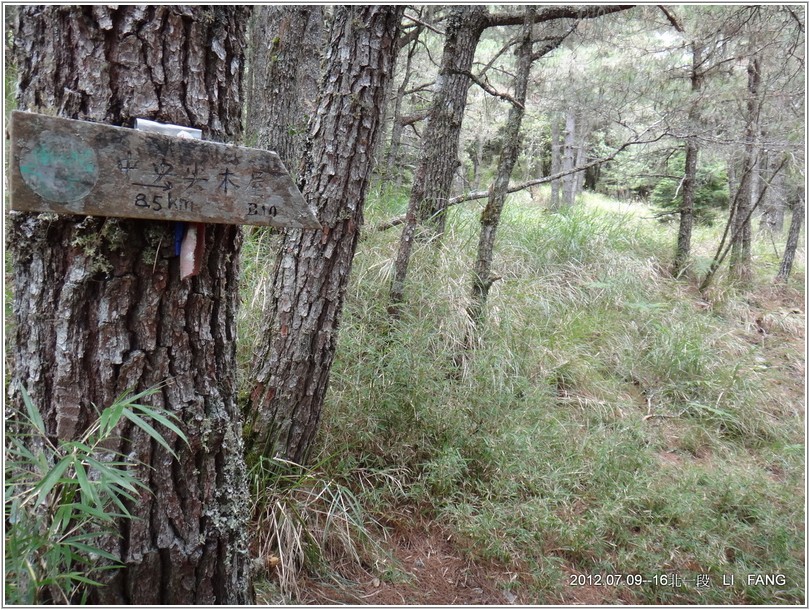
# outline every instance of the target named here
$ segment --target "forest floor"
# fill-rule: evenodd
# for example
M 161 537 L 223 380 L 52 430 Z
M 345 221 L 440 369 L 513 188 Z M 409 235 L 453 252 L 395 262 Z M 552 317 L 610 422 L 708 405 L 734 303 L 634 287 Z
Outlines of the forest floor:
M 269 537 L 262 548 L 287 557 L 283 579 L 278 561 L 256 588 L 260 603 L 398 605 L 805 604 L 805 248 L 803 239 L 789 285 L 772 284 L 785 236 L 755 240 L 753 285 L 743 290 L 720 274 L 707 294 L 697 292 L 696 281 L 707 269 L 723 226 L 695 228 L 693 279 L 676 279 L 667 273 L 676 227 L 652 220 L 651 208 L 590 195 L 568 213 L 551 214 L 527 195 L 510 199 L 499 232 L 495 271 L 502 277 L 490 294 L 487 325 L 460 369 L 456 359 L 468 328 L 469 266 L 476 252 L 478 208 L 455 208 L 442 244 L 415 251 L 406 312 L 395 322 L 386 314 L 387 292 L 398 232 L 371 230 L 378 222 L 400 214 L 408 193 L 372 192 L 364 236 L 356 255 L 320 437 L 318 465 L 274 498 L 273 526 L 296 532 L 280 545 Z M 249 336 L 266 294 L 270 240 L 257 233 L 246 240 L 246 310 L 241 336 Z
M 519 582 L 520 570 L 494 561 L 475 561 L 470 558 L 469 545 L 459 542 L 456 535 L 435 522 L 424 522 L 392 526 L 380 544 L 390 554 L 397 569 L 396 577 L 383 579 L 357 565 L 350 566 L 339 579 L 304 578 L 300 584 L 302 593 L 297 603 L 315 605 L 422 605 L 435 606 L 458 605 L 525 605 L 539 602 Z M 769 287 L 750 295 L 755 325 L 750 331 L 740 333 L 742 339 L 762 347 L 766 361 L 784 363 L 776 386 L 783 395 L 777 399 L 787 404 L 804 405 L 806 366 L 804 332 L 784 332 L 768 323 L 775 311 L 802 321 L 805 316 L 805 302 L 799 293 Z M 578 575 L 588 577 L 573 565 L 563 565 L 566 582 L 554 599 L 544 599 L 542 604 L 565 605 L 629 605 L 646 603 L 631 591 L 586 582 L 578 586 L 570 586 L 570 577 Z M 662 473 L 688 466 L 684 462 L 698 463 L 712 469 L 711 451 L 700 451 L 693 455 L 675 451 L 662 451 L 658 454 Z M 778 482 L 784 481 L 784 472 L 776 467 L 771 469 L 772 478 Z

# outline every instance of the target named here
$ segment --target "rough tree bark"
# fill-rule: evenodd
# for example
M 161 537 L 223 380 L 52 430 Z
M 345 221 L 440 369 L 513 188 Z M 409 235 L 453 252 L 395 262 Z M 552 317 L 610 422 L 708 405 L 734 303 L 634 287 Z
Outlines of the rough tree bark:
M 314 114 L 318 83 L 320 79 L 320 58 L 323 23 L 323 8 L 315 5 L 280 6 L 256 6 L 250 24 L 251 63 L 246 91 L 246 139 L 257 147 L 275 150 L 289 171 L 296 172 L 302 156 L 309 116 Z
M 804 198 L 802 198 L 794 204 L 791 221 L 784 253 L 776 279 L 779 282 L 787 282 L 789 276 L 791 272 L 794 259 L 798 244 L 802 224 L 804 219 L 805 207 Z
M 306 170 L 302 175 L 303 195 L 317 211 L 322 230 L 286 230 L 276 263 L 270 309 L 252 377 L 254 383 L 249 408 L 251 419 L 247 435 L 251 456 L 281 457 L 304 464 L 316 433 L 335 350 L 341 311 L 363 215 L 363 204 L 371 170 L 372 157 L 380 129 L 380 114 L 393 68 L 396 35 L 403 7 L 390 6 L 353 6 L 336 8 L 327 60 L 328 66 L 316 114 L 310 126 Z
M 517 50 L 518 60 L 514 83 L 513 103 L 510 108 L 503 136 L 504 144 L 499 160 L 495 179 L 490 189 L 490 194 L 480 219 L 481 228 L 478 245 L 477 256 L 473 271 L 472 288 L 472 300 L 467 312 L 474 326 L 479 325 L 482 320 L 489 290 L 496 279 L 491 272 L 495 239 L 496 233 L 505 201 L 510 178 L 518 157 L 522 143 L 521 130 L 532 63 L 532 42 L 533 26 L 536 10 L 533 6 L 527 6 L 520 44 Z M 473 340 L 471 332 L 464 344 L 469 348 Z
M 235 226 L 210 226 L 200 275 L 181 282 L 172 242 L 172 223 L 56 215 L 13 213 L 10 243 L 13 265 L 15 337 L 10 390 L 11 402 L 20 405 L 20 387 L 25 387 L 41 410 L 48 430 L 54 438 L 75 439 L 97 415 L 93 405 L 106 406 L 127 389 L 138 391 L 169 381 L 150 401 L 178 415 L 190 446 L 163 430 L 177 453 L 177 460 L 138 429 L 122 426 L 119 450 L 144 464 L 137 469 L 151 490 L 129 508 L 137 520 L 120 522 L 119 536 L 109 549 L 120 557 L 126 568 L 107 572 L 105 586 L 92 590 L 92 604 L 242 604 L 249 601 L 246 547 L 246 489 L 242 454 L 240 413 L 235 402 L 235 329 L 240 232 Z M 16 31 L 20 108 L 130 127 L 138 116 L 202 129 L 207 139 L 232 140 L 240 138 L 241 86 L 246 9 L 235 7 L 20 7 Z
M 690 131 L 685 143 L 685 166 L 682 187 L 682 199 L 680 211 L 679 228 L 675 257 L 673 265 L 673 275 L 680 276 L 685 270 L 688 264 L 691 253 L 691 239 L 694 222 L 694 205 L 697 177 L 697 161 L 699 153 L 699 143 L 696 132 L 700 116 L 700 103 L 699 96 L 702 88 L 704 75 L 701 70 L 703 62 L 703 47 L 698 41 L 693 40 L 690 45 L 692 53 L 691 84 L 692 99 L 687 118 Z

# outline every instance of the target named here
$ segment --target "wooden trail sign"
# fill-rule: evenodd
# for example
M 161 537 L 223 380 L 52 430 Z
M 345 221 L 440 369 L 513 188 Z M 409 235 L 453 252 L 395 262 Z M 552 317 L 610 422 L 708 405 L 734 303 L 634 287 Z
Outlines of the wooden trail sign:
M 10 130 L 12 153 L 10 189 L 12 210 L 212 223 L 264 225 L 299 228 L 321 228 L 276 153 L 267 151 L 75 120 L 16 111 L 11 116 Z

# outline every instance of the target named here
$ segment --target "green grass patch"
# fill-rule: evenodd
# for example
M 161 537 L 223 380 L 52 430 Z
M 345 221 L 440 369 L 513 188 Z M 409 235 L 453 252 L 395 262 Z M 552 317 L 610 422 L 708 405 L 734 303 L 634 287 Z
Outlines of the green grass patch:
M 368 204 L 366 228 L 355 259 L 319 442 L 331 473 L 352 488 L 364 509 L 387 520 L 413 514 L 451 528 L 471 559 L 501 561 L 521 576 L 516 584 L 537 604 L 571 599 L 570 574 L 641 574 L 648 583 L 603 588 L 604 603 L 760 604 L 803 603 L 804 414 L 802 377 L 803 293 L 798 280 L 779 292 L 770 286 L 778 260 L 770 239 L 758 238 L 754 250 L 757 275 L 753 289 L 744 293 L 719 276 L 710 301 L 703 300 L 692 282 L 673 279 L 667 271 L 674 253 L 676 227 L 658 222 L 649 208 L 587 195 L 573 208 L 554 214 L 522 194 L 509 199 L 499 228 L 493 272 L 503 278 L 491 287 L 486 322 L 468 359 L 459 359 L 470 324 L 466 314 L 481 202 L 454 207 L 448 215 L 447 231 L 441 243 L 419 244 L 414 250 L 402 316 L 394 320 L 385 312 L 399 230 L 373 231 L 374 225 L 404 211 L 408 192 L 377 186 Z M 720 226 L 696 228 L 694 270 L 699 270 L 718 242 Z M 785 584 L 748 584 L 748 574 L 781 574 Z M 667 576 L 683 578 L 685 586 L 673 587 Z M 695 586 L 707 574 L 712 587 Z M 784 236 L 777 238 L 776 253 L 784 246 Z M 793 272 L 803 278 L 803 262 Z

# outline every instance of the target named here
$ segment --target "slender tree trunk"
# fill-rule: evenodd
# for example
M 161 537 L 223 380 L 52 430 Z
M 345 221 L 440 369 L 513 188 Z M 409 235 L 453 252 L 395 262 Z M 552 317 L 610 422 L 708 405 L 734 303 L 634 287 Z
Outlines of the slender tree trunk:
M 562 164 L 562 170 L 570 172 L 575 166 L 575 153 L 576 121 L 573 109 L 567 109 L 565 116 L 565 127 Z M 575 173 L 570 173 L 562 178 L 562 197 L 564 206 L 574 206 L 576 193 L 575 191 L 576 177 Z
M 403 71 L 403 79 L 397 90 L 394 100 L 394 105 L 392 121 L 392 129 L 389 149 L 386 162 L 386 173 L 389 180 L 395 176 L 399 179 L 401 172 L 399 165 L 399 153 L 401 145 L 404 127 L 401 119 L 402 105 L 412 73 L 411 69 L 412 63 L 418 44 L 418 40 L 414 40 L 408 50 L 406 61 Z
M 776 279 L 779 282 L 787 282 L 789 276 L 791 272 L 794 259 L 798 244 L 802 224 L 804 219 L 805 207 L 804 199 L 803 198 L 794 204 L 789 232 L 784 254 Z
M 685 144 L 685 165 L 682 189 L 682 198 L 677 246 L 673 269 L 673 274 L 677 276 L 681 275 L 687 267 L 691 253 L 691 239 L 694 221 L 694 204 L 696 188 L 697 164 L 699 153 L 699 143 L 696 134 L 700 117 L 699 95 L 703 84 L 703 75 L 701 68 L 703 61 L 703 46 L 698 42 L 693 40 L 690 46 L 692 53 L 691 86 L 692 100 L 688 115 L 688 123 L 691 133 L 687 136 Z
M 473 175 L 472 180 L 473 188 L 477 190 L 480 186 L 480 172 L 481 160 L 483 152 L 483 139 L 479 133 L 475 133 L 473 153 L 471 156 L 471 161 L 473 165 Z
M 577 117 L 577 146 L 574 167 L 579 167 L 585 165 L 587 154 L 587 126 L 585 121 L 584 114 L 580 112 Z M 574 198 L 582 192 L 585 181 L 586 174 L 585 170 L 574 173 Z
M 320 58 L 323 21 L 323 8 L 316 5 L 284 6 L 271 6 L 263 5 L 255 8 L 251 21 L 251 62 L 247 92 L 247 139 L 254 146 L 276 151 L 289 171 L 297 172 L 301 160 L 309 115 L 313 114 L 320 73 Z
M 762 217 L 761 218 L 760 230 L 769 233 L 772 239 L 775 235 L 782 233 L 784 225 L 785 199 L 785 192 L 784 175 L 780 174 L 774 181 L 764 198 Z M 776 158 L 764 151 L 762 165 L 769 168 L 774 165 Z
M 464 74 L 470 71 L 477 44 L 486 22 L 487 8 L 483 6 L 455 7 L 447 21 L 445 44 L 439 73 L 437 78 L 428 121 L 423 139 L 421 156 L 415 174 L 404 227 L 400 239 L 390 294 L 393 312 L 404 297 L 404 288 L 417 225 L 429 225 L 435 235 L 442 233 L 445 225 L 445 211 L 454 175 L 458 166 L 458 144 L 470 81 L 469 77 Z
M 551 125 L 551 167 L 550 174 L 553 175 L 562 171 L 562 163 L 561 159 L 562 148 L 560 136 L 560 131 L 559 118 L 556 114 L 552 114 Z M 550 208 L 555 211 L 560 209 L 560 191 L 562 179 L 556 179 L 551 181 Z
M 523 26 L 521 43 L 518 50 L 518 62 L 514 85 L 514 102 L 510 108 L 504 133 L 504 145 L 500 155 L 496 177 L 490 189 L 490 195 L 480 218 L 481 230 L 479 237 L 478 252 L 473 272 L 472 289 L 472 301 L 467 311 L 474 325 L 481 324 L 489 290 L 495 279 L 491 273 L 495 238 L 506 196 L 510 178 L 519 154 L 522 140 L 520 131 L 525 110 L 528 84 L 532 63 L 532 32 L 536 9 L 529 5 L 526 9 L 526 19 Z M 473 339 L 469 335 L 466 343 L 469 347 Z
M 760 91 L 760 62 L 758 57 L 751 56 L 748 66 L 748 89 L 747 122 L 745 137 L 744 174 L 739 187 L 742 191 L 738 201 L 734 231 L 737 236 L 732 245 L 730 268 L 731 275 L 744 284 L 750 283 L 752 277 L 751 260 L 751 227 L 749 211 L 759 195 L 758 189 L 754 189 L 757 182 L 753 177 L 757 170 L 758 154 L 757 135 L 759 131 Z
M 302 176 L 304 197 L 317 211 L 322 230 L 286 230 L 275 267 L 271 305 L 252 376 L 254 385 L 250 398 L 250 423 L 247 435 L 251 455 L 280 456 L 301 464 L 307 459 L 317 429 L 334 356 L 341 311 L 363 215 L 363 204 L 371 171 L 372 156 L 380 130 L 380 114 L 393 68 L 395 41 L 403 6 L 336 6 L 329 49 L 326 74 L 316 114 L 310 126 L 306 171 Z
M 173 223 L 106 218 L 13 213 L 10 248 L 13 259 L 15 342 L 10 391 L 12 403 L 20 406 L 19 387 L 25 387 L 41 410 L 50 435 L 59 439 L 76 439 L 96 416 L 95 406 L 104 407 L 126 390 L 138 391 L 168 382 L 150 401 L 178 415 L 189 441 L 188 447 L 163 429 L 176 452 L 176 459 L 139 429 L 123 425 L 117 450 L 142 462 L 137 470 L 151 489 L 128 508 L 137 520 L 119 522 L 120 539 L 113 539 L 109 551 L 119 556 L 126 568 L 105 573 L 105 586 L 92 589 L 92 604 L 244 604 L 250 600 L 247 561 L 247 493 L 242 453 L 240 413 L 235 402 L 235 327 L 241 234 L 236 226 L 214 225 L 208 230 L 200 275 L 181 282 L 172 240 Z M 72 7 L 20 7 L 16 33 L 20 108 L 124 126 L 141 117 L 203 129 L 206 139 L 235 140 L 241 136 L 241 85 L 246 9 L 235 7 L 92 6 Z

